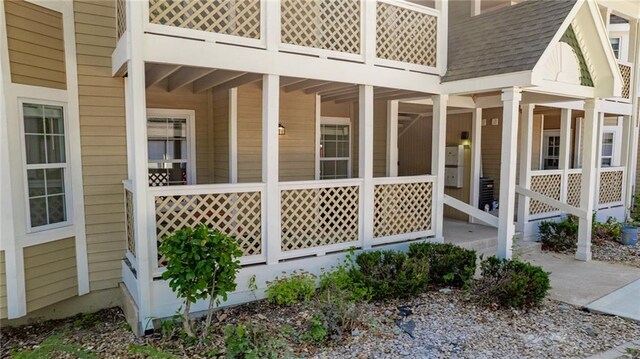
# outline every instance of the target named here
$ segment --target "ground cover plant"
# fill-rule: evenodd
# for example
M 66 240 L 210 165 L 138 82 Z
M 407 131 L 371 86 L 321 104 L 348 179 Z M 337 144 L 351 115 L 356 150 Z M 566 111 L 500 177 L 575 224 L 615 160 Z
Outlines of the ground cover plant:
M 429 283 L 436 286 L 448 286 L 460 288 L 464 287 L 472 279 L 476 269 L 476 252 L 471 250 L 456 246 L 452 244 L 432 243 L 414 243 L 409 246 L 408 256 L 411 258 L 426 260 L 429 264 Z
M 307 302 L 311 300 L 316 290 L 316 279 L 311 275 L 305 272 L 300 273 L 294 273 L 289 276 L 278 278 L 268 286 L 266 292 L 268 301 L 280 305 L 292 305 L 301 302 Z

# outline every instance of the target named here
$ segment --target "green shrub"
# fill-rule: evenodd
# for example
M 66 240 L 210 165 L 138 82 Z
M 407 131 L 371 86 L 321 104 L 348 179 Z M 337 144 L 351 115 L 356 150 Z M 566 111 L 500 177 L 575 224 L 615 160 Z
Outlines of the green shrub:
M 363 315 L 363 311 L 361 307 L 355 303 L 346 300 L 342 297 L 335 296 L 323 298 L 317 302 L 317 307 L 316 312 L 312 319 L 309 321 L 307 333 L 305 335 L 304 339 L 319 345 L 328 338 L 341 338 L 345 333 L 349 334 L 361 324 Z
M 621 238 L 622 228 L 622 223 L 618 222 L 614 217 L 609 217 L 606 222 L 599 222 L 593 221 L 592 230 L 592 239 L 594 244 L 598 244 L 607 241 L 617 241 Z
M 316 313 L 310 320 L 307 325 L 307 330 L 303 336 L 303 340 L 314 345 L 319 345 L 323 344 L 326 340 L 328 335 L 328 330 L 325 324 L 324 315 Z
M 354 266 L 352 254 L 348 254 L 346 260 L 331 271 L 322 273 L 319 282 L 320 294 L 319 296 L 325 300 L 332 297 L 338 297 L 349 302 L 367 301 L 371 300 L 372 294 L 372 289 L 363 283 L 356 280 L 358 269 Z
M 539 231 L 542 244 L 542 249 L 557 252 L 564 252 L 573 251 L 577 248 L 578 226 L 578 218 L 570 214 L 565 221 L 556 222 L 542 221 L 539 226 Z
M 408 257 L 425 260 L 429 263 L 429 280 L 431 284 L 438 286 L 464 287 L 474 276 L 476 269 L 476 251 L 465 249 L 452 244 L 432 243 L 414 243 L 409 246 Z
M 237 325 L 228 325 L 224 327 L 225 345 L 225 354 L 227 358 L 240 359 L 277 358 L 281 357 L 281 353 L 286 349 L 285 343 L 277 338 L 269 336 L 269 331 L 262 326 L 247 324 L 239 324 Z
M 268 301 L 275 304 L 289 306 L 297 303 L 301 301 L 309 302 L 315 293 L 316 287 L 316 281 L 310 274 L 306 273 L 297 274 L 293 273 L 291 276 L 278 279 L 271 283 L 269 285 L 266 291 Z
M 536 266 L 516 260 L 499 259 L 495 257 L 489 257 L 481 263 L 482 278 L 476 281 L 473 286 L 474 293 L 481 303 L 486 304 L 494 304 L 503 307 L 527 308 L 539 305 L 547 295 L 550 285 L 548 273 L 543 271 L 541 267 Z
M 355 260 L 360 269 L 353 272 L 355 280 L 363 285 L 372 289 L 372 297 L 375 299 L 382 299 L 394 297 L 403 298 L 411 296 L 421 292 L 427 287 L 429 278 L 429 262 L 414 258 L 410 258 L 403 252 L 389 251 L 373 251 L 360 253 Z

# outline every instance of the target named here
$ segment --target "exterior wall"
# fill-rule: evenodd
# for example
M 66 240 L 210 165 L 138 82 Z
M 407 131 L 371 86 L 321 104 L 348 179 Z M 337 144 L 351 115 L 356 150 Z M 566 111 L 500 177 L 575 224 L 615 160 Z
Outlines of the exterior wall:
M 373 160 L 373 177 L 386 177 L 386 144 L 387 122 L 387 102 L 383 100 L 374 101 L 374 137 Z M 353 105 L 352 129 L 353 133 L 352 142 L 352 177 L 359 177 L 359 122 L 358 103 L 354 101 Z
M 62 17 L 61 13 L 20 0 L 5 1 L 5 10 L 11 75 L 11 79 L 13 83 L 62 89 L 66 89 L 66 77 Z
M 115 288 L 121 280 L 121 266 L 120 261 L 125 252 L 125 230 L 122 180 L 127 179 L 127 159 L 123 79 L 111 77 L 111 54 L 115 46 L 115 15 L 114 2 L 102 2 L 75 0 L 74 5 L 78 70 L 79 99 L 82 167 L 85 196 L 85 212 L 90 284 L 91 291 L 109 288 Z
M 77 295 L 78 290 L 76 260 L 75 255 L 75 238 L 69 238 L 61 240 L 24 248 L 25 280 L 26 290 L 27 312 L 33 311 Z
M 258 86 L 249 84 L 238 88 L 237 126 L 238 130 L 237 138 L 238 154 L 238 182 L 261 182 L 262 150 L 262 91 Z
M 451 114 L 447 116 L 446 141 L 447 145 L 460 145 L 460 136 L 462 132 L 467 132 L 471 135 L 472 125 L 472 116 L 469 112 L 464 114 Z M 451 188 L 445 187 L 445 194 L 467 203 L 470 201 L 471 161 L 471 149 L 465 147 L 464 154 L 463 188 Z M 469 216 L 449 206 L 444 206 L 444 216 L 457 219 L 464 220 L 468 219 Z
M 502 108 L 492 108 L 490 109 L 483 109 L 482 117 L 487 120 L 486 126 L 482 126 L 481 142 L 482 164 L 482 176 L 494 179 L 494 198 L 499 198 L 500 182 L 501 148 L 502 128 Z M 498 125 L 491 125 L 491 119 L 498 118 Z
M 6 276 L 5 251 L 0 251 L 0 318 L 7 318 L 7 297 Z
M 399 129 L 398 148 L 399 168 L 397 173 L 401 176 L 423 175 L 431 173 L 432 133 L 432 116 L 421 118 L 415 123 L 404 133 L 405 128 Z
M 212 98 L 213 124 L 213 154 L 212 158 L 213 162 L 213 183 L 228 183 L 230 178 L 229 167 L 229 91 L 216 91 L 211 94 Z

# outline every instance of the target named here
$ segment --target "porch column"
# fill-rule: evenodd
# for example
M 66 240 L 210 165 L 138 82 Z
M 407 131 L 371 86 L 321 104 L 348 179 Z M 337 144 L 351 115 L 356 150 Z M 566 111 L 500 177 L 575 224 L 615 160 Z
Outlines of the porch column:
M 470 191 L 470 202 L 469 204 L 475 208 L 478 208 L 479 198 L 480 178 L 482 174 L 482 155 L 481 151 L 482 129 L 482 108 L 474 108 L 472 114 L 471 148 Z M 469 215 L 469 223 L 478 223 L 480 222 L 473 217 Z
M 604 124 L 604 112 L 599 112 L 597 116 L 597 120 L 595 129 L 596 139 L 596 144 L 594 147 L 596 152 L 595 165 L 596 174 L 595 179 L 595 190 L 593 199 L 594 205 L 594 212 L 597 208 L 599 201 L 600 176 L 602 159 L 602 131 Z
M 635 176 L 630 170 L 633 166 L 633 158 L 637 157 L 638 149 L 633 147 L 635 127 L 632 121 L 632 116 L 621 116 L 622 124 L 622 139 L 620 163 L 619 165 L 625 167 L 625 171 L 624 175 L 625 181 L 623 184 L 623 200 L 625 204 L 625 215 L 630 216 L 629 210 L 633 204 L 632 198 L 635 181 Z
M 128 167 L 128 175 L 133 189 L 134 217 L 134 227 L 136 251 L 137 290 L 139 299 L 138 308 L 138 323 L 141 334 L 152 327 L 149 318 L 154 316 L 152 308 L 151 286 L 153 282 L 153 270 L 156 259 L 150 254 L 155 253 L 156 242 L 155 233 L 155 209 L 151 207 L 154 199 L 147 195 L 148 187 L 147 127 L 146 110 L 145 65 L 142 57 L 143 41 L 143 30 L 142 22 L 137 19 L 142 19 L 145 3 L 135 2 L 127 2 L 127 27 L 129 35 L 128 50 L 130 57 L 127 67 L 128 75 L 125 79 L 125 102 Z
M 432 146 L 431 173 L 436 177 L 432 194 L 433 198 L 432 203 L 433 207 L 432 214 L 432 227 L 434 231 L 435 240 L 439 242 L 444 242 L 443 233 L 444 195 L 446 136 L 447 108 L 448 95 L 434 95 L 432 98 L 433 105 Z
M 360 229 L 360 238 L 363 248 L 367 249 L 371 247 L 371 242 L 373 238 L 374 214 L 374 196 L 373 173 L 373 151 L 374 145 L 373 141 L 374 99 L 374 91 L 373 86 L 367 85 L 359 85 L 359 118 L 358 122 L 359 132 L 359 177 L 363 179 L 363 184 L 361 196 L 361 205 L 360 210 L 362 211 Z
M 387 142 L 386 160 L 387 158 L 386 173 L 387 177 L 398 177 L 398 114 L 399 100 L 393 100 L 391 101 L 387 101 Z
M 229 98 L 228 121 L 229 164 L 229 183 L 238 183 L 238 153 L 237 140 L 238 136 L 237 117 L 237 88 L 233 88 L 228 91 Z
M 596 99 L 589 99 L 585 101 L 584 135 L 583 140 L 583 150 L 580 206 L 586 213 L 586 218 L 579 218 L 579 224 L 578 245 L 576 255 L 576 259 L 586 261 L 591 260 L 591 246 L 592 214 L 595 207 L 595 203 L 594 199 L 596 190 L 596 181 L 599 174 L 596 167 L 597 155 L 597 145 L 599 116 Z
M 275 75 L 263 75 L 262 102 L 262 181 L 265 185 L 265 195 L 263 199 L 266 205 L 266 211 L 262 211 L 266 228 L 266 246 L 267 264 L 277 264 L 280 258 L 281 248 L 281 197 L 279 187 L 279 142 L 278 135 L 279 113 L 279 76 Z
M 630 40 L 629 59 L 633 64 L 630 94 L 632 104 L 632 114 L 630 118 L 630 126 L 629 137 L 630 135 L 629 152 L 635 154 L 629 156 L 627 163 L 627 170 L 626 197 L 627 209 L 632 203 L 632 197 L 637 189 L 636 186 L 637 150 L 638 146 L 639 104 L 640 93 L 636 90 L 640 87 L 640 43 L 640 19 L 633 19 L 629 21 L 630 29 Z
M 533 143 L 532 139 L 533 133 L 533 112 L 536 105 L 533 104 L 522 105 L 522 118 L 521 122 L 519 152 L 520 157 L 518 182 L 520 186 L 529 189 L 531 183 L 530 174 L 531 168 Z M 519 194 L 518 199 L 518 211 L 517 216 L 518 230 L 526 237 L 526 225 L 528 222 L 530 198 Z M 499 207 L 502 208 L 502 202 Z M 503 119 L 503 126 L 505 122 Z
M 561 195 L 560 202 L 567 203 L 568 187 L 568 171 L 570 168 L 570 156 L 571 134 L 571 119 L 572 109 L 561 109 L 560 137 L 559 169 L 563 170 L 561 180 Z
M 500 184 L 499 207 L 498 240 L 497 256 L 500 258 L 512 258 L 512 249 L 513 237 L 515 233 L 514 216 L 516 177 L 517 154 L 515 150 L 517 142 L 519 111 L 520 102 L 522 97 L 522 89 L 513 87 L 502 90 L 503 114 L 502 142 L 501 155 Z

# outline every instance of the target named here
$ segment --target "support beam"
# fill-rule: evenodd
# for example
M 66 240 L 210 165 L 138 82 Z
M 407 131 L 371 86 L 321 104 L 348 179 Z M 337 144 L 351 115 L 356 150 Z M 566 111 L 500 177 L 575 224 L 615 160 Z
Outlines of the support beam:
M 304 90 L 305 94 L 309 94 L 329 91 L 334 90 L 339 90 L 347 88 L 354 88 L 354 84 L 349 84 L 332 82 L 331 83 L 327 83 L 322 85 L 315 86 Z
M 150 69 L 146 71 L 145 78 L 145 83 L 147 88 L 156 84 L 168 77 L 177 71 L 182 67 L 178 65 L 174 65 L 154 64 Z
M 518 184 L 525 188 L 530 188 L 531 179 L 530 174 L 532 164 L 533 134 L 533 113 L 535 105 L 528 104 L 522 106 L 522 117 L 520 131 L 519 156 L 520 154 L 519 169 Z M 518 210 L 517 214 L 518 226 L 518 230 L 525 235 L 526 224 L 528 223 L 530 199 L 526 196 L 520 195 L 518 198 Z
M 373 87 L 368 85 L 359 85 L 359 120 L 358 124 L 359 130 L 359 177 L 363 179 L 360 208 L 362 214 L 360 226 L 361 243 L 363 248 L 371 248 L 371 244 L 373 237 L 374 213 L 374 195 L 373 172 L 373 153 L 374 143 L 373 141 L 374 129 L 373 123 L 374 119 L 374 108 Z
M 502 91 L 503 112 L 500 178 L 499 213 L 498 242 L 497 256 L 500 258 L 512 258 L 512 252 L 513 236 L 515 235 L 514 216 L 516 177 L 516 168 L 517 162 L 516 151 L 512 150 L 516 148 L 517 142 L 519 112 L 520 102 L 522 98 L 522 93 L 521 88 L 507 88 Z
M 584 134 L 583 138 L 582 179 L 580 203 L 580 207 L 587 215 L 579 220 L 578 245 L 576 255 L 576 259 L 586 261 L 591 259 L 592 214 L 595 208 L 594 194 L 596 191 L 596 184 L 599 174 L 597 170 L 597 145 L 599 116 L 596 99 L 587 99 L 585 103 Z
M 432 98 L 433 104 L 432 145 L 431 168 L 432 175 L 436 177 L 434 183 L 433 194 L 432 227 L 434 231 L 435 240 L 439 242 L 444 242 L 443 233 L 444 189 L 445 169 L 446 135 L 447 111 L 447 105 L 448 95 L 434 95 Z
M 238 145 L 237 140 L 238 136 L 237 117 L 238 111 L 237 88 L 233 88 L 229 90 L 229 110 L 228 108 L 229 116 L 228 131 L 229 153 L 229 183 L 238 183 Z
M 470 188 L 470 205 L 475 208 L 479 208 L 480 184 L 480 178 L 482 175 L 482 156 L 481 152 L 482 130 L 482 114 L 483 110 L 480 108 L 475 108 L 472 113 L 471 149 Z M 471 216 L 469 218 L 469 223 L 477 223 L 475 217 Z
M 563 171 L 561 181 L 561 195 L 560 200 L 565 203 L 567 202 L 568 190 L 568 180 L 570 165 L 571 128 L 571 120 L 572 110 L 568 109 L 561 109 L 560 137 L 559 169 Z
M 387 101 L 387 137 L 386 142 L 387 146 L 386 159 L 387 159 L 386 172 L 387 177 L 398 177 L 398 105 L 399 105 L 398 101 Z
M 230 71 L 216 71 L 195 81 L 193 85 L 193 93 L 200 93 L 219 85 L 232 80 L 246 73 L 242 72 Z
M 312 80 L 308 79 L 303 81 L 294 83 L 283 87 L 283 90 L 288 93 L 291 92 L 300 90 L 304 90 L 310 88 L 322 85 L 329 83 L 330 82 L 319 80 Z
M 205 68 L 181 68 L 169 77 L 168 92 L 172 92 L 193 82 L 215 71 L 215 69 Z
M 275 75 L 263 75 L 262 106 L 262 127 L 263 131 L 262 146 L 262 180 L 265 185 L 265 198 L 266 208 L 263 212 L 266 229 L 267 264 L 275 264 L 280 260 L 281 244 L 281 220 L 280 216 L 281 204 L 281 199 L 279 187 L 279 142 L 278 135 L 279 113 L 279 97 L 280 93 L 279 80 L 279 76 Z
M 633 19 L 629 21 L 630 29 L 630 40 L 629 59 L 633 64 L 630 95 L 632 100 L 631 122 L 630 141 L 630 152 L 635 154 L 629 157 L 627 164 L 626 202 L 628 208 L 632 203 L 632 197 L 638 190 L 636 187 L 636 171 L 638 159 L 637 153 L 638 149 L 639 120 L 640 106 L 640 93 L 637 92 L 640 87 L 640 19 Z
M 230 89 L 240 87 L 240 86 L 259 81 L 262 79 L 262 74 L 248 73 L 234 79 L 214 87 L 214 91 L 226 91 Z

